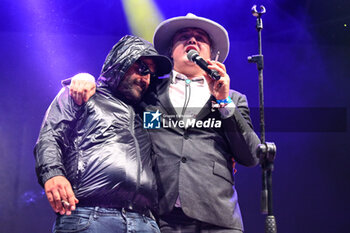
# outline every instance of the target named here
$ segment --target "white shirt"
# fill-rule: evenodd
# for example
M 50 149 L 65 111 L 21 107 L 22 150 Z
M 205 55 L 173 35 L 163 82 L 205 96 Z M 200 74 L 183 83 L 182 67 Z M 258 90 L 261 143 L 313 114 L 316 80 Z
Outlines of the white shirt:
M 195 118 L 205 104 L 209 99 L 211 94 L 210 93 L 208 85 L 204 77 L 193 78 L 192 80 L 203 80 L 201 81 L 192 81 L 184 75 L 173 70 L 172 81 L 169 88 L 169 97 L 173 106 L 175 109 L 178 116 L 185 118 Z M 184 110 L 185 102 L 188 102 L 187 106 Z M 177 77 L 184 80 L 176 79 Z
M 189 79 L 184 75 L 174 70 L 173 69 L 172 77 L 172 81 L 169 88 L 169 97 L 172 104 L 176 111 L 178 116 L 186 118 L 195 118 L 206 103 L 211 95 L 207 81 L 204 77 L 197 77 Z M 233 115 L 235 104 L 232 102 L 219 110 L 223 119 L 227 118 Z M 184 112 L 185 100 L 188 102 L 187 106 Z M 188 79 L 187 81 L 178 80 L 176 77 L 184 80 Z M 201 82 L 197 80 L 202 79 L 204 80 Z

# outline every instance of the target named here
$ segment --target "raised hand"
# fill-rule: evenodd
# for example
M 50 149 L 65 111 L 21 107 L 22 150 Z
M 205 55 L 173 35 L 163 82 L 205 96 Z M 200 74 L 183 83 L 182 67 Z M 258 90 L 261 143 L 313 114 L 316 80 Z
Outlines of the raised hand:
M 76 104 L 81 105 L 89 100 L 90 97 L 94 95 L 96 91 L 96 87 L 95 80 L 93 76 L 87 73 L 80 73 L 72 77 L 71 83 L 69 87 L 69 93 L 70 95 L 73 99 Z
M 207 60 L 208 64 L 208 68 L 211 69 L 218 71 L 221 77 L 220 79 L 215 81 L 206 74 L 206 79 L 208 83 L 211 94 L 218 100 L 222 100 L 227 98 L 229 96 L 230 82 L 230 78 L 226 72 L 226 70 L 225 65 L 219 62 L 210 60 Z

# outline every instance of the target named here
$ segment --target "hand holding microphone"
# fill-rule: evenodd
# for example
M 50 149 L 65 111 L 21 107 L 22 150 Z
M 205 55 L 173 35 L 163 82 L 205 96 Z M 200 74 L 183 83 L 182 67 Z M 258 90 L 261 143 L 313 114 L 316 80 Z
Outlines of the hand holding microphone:
M 225 99 L 229 96 L 230 80 L 230 79 L 226 71 L 225 65 L 218 62 L 210 61 L 210 59 L 207 63 L 203 58 L 199 56 L 199 54 L 196 50 L 192 49 L 187 53 L 187 58 L 191 61 L 195 62 L 202 69 L 210 76 L 211 80 L 206 80 L 208 81 L 208 85 L 211 93 L 217 100 L 221 100 Z M 215 62 L 215 66 L 217 66 L 220 71 L 208 68 L 208 66 L 214 67 L 213 66 Z
M 199 54 L 196 50 L 192 49 L 187 53 L 187 58 L 191 61 L 196 63 L 201 68 L 214 80 L 218 80 L 221 78 L 219 73 L 218 72 L 218 71 L 210 69 L 208 67 L 209 64 L 201 57 L 200 58 Z

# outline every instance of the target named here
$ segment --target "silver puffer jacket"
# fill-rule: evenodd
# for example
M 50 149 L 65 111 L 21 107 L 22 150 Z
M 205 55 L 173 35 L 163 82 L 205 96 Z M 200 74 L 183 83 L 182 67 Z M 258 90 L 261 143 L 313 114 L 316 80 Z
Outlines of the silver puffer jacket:
M 73 190 L 81 205 L 90 206 L 116 207 L 131 204 L 138 207 L 154 209 L 157 199 L 156 184 L 152 170 L 150 141 L 148 133 L 142 126 L 142 120 L 134 111 L 133 107 L 120 100 L 113 92 L 128 68 L 141 56 L 151 56 L 157 54 L 152 45 L 138 37 L 124 36 L 113 48 L 107 57 L 102 69 L 103 78 L 99 78 L 96 94 L 84 105 L 80 106 L 76 105 L 71 98 L 67 87 L 63 88 L 51 104 L 46 113 L 34 151 L 36 162 L 36 170 L 39 182 L 42 186 L 48 179 L 60 175 L 64 176 L 71 182 Z

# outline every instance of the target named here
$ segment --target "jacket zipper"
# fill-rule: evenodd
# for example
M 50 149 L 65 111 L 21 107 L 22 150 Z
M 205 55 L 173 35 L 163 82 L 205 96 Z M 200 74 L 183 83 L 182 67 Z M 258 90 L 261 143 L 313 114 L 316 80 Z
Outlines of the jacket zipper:
M 140 151 L 139 144 L 136 137 L 135 136 L 134 124 L 135 118 L 135 114 L 133 108 L 130 106 L 128 106 L 130 114 L 130 119 L 131 119 L 130 123 L 129 128 L 132 133 L 132 137 L 133 137 L 135 143 L 135 147 L 137 163 L 137 174 L 136 187 L 136 191 L 138 191 L 140 184 L 140 176 L 141 164 Z M 136 193 L 135 191 L 134 195 L 133 200 L 134 198 Z

